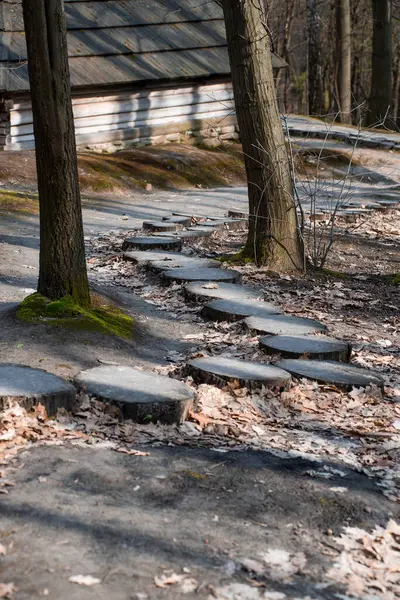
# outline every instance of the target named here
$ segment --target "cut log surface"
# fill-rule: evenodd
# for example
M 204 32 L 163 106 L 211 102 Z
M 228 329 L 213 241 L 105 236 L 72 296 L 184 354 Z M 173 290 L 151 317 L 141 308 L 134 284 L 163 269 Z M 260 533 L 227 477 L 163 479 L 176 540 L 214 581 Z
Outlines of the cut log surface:
M 165 221 L 169 223 L 174 223 L 180 225 L 184 227 L 190 227 L 192 223 L 192 219 L 190 217 L 180 216 L 166 216 L 168 217 L 163 217 L 162 221 L 164 222 Z
M 288 336 L 278 335 L 261 337 L 259 343 L 262 350 L 269 354 L 280 354 L 286 358 L 294 358 L 305 357 L 314 360 L 325 360 L 345 362 L 349 361 L 351 353 L 351 346 L 346 342 L 322 335 L 308 335 Z
M 138 236 L 136 237 L 128 238 L 124 240 L 122 248 L 124 250 L 131 248 L 142 250 L 181 250 L 182 244 L 181 240 L 177 237 L 152 236 L 150 237 Z
M 274 388 L 286 388 L 290 385 L 291 377 L 287 371 L 277 367 L 249 361 L 222 357 L 206 357 L 192 360 L 188 364 L 188 370 L 196 382 L 209 384 L 224 387 L 227 382 L 238 382 L 241 386 L 251 388 L 259 388 L 263 386 Z
M 347 390 L 353 387 L 364 387 L 373 384 L 383 389 L 384 381 L 379 375 L 371 371 L 354 366 L 338 362 L 328 361 L 303 360 L 295 359 L 284 359 L 277 363 L 277 366 L 286 370 L 298 378 L 305 378 L 315 380 L 320 383 L 331 384 Z
M 143 230 L 148 231 L 162 232 L 175 231 L 183 225 L 166 221 L 143 221 Z
M 287 315 L 273 315 L 269 317 L 250 317 L 245 320 L 246 327 L 251 330 L 259 334 L 280 335 L 305 335 L 319 332 L 326 331 L 326 326 L 319 322 L 311 319 L 298 317 Z
M 252 316 L 262 317 L 277 314 L 281 314 L 282 310 L 278 306 L 265 302 L 255 300 L 241 299 L 232 300 L 226 299 L 218 299 L 204 305 L 202 311 L 202 315 L 207 318 L 217 321 L 227 321 L 231 322 L 241 320 L 247 317 Z
M 149 261 L 149 267 L 156 272 L 161 272 L 167 269 L 184 268 L 196 269 L 199 268 L 218 268 L 219 265 L 218 261 L 210 259 L 193 256 L 178 255 L 174 260 L 170 258 L 166 259 L 153 261 L 154 260 Z
M 179 233 L 179 237 L 183 240 L 189 241 L 190 243 L 190 240 L 194 240 L 197 238 L 205 238 L 210 237 L 213 233 L 213 231 L 208 228 L 207 230 L 195 227 L 191 227 L 187 230 L 183 231 Z
M 187 385 L 177 380 L 125 366 L 101 366 L 81 372 L 76 378 L 77 384 L 91 394 L 119 406 L 124 416 L 137 422 L 147 422 L 182 423 L 186 418 L 187 414 L 193 403 L 194 391 Z
M 216 281 L 235 282 L 240 280 L 241 275 L 238 271 L 232 270 L 227 270 L 212 268 L 178 268 L 174 269 L 165 270 L 161 275 L 164 280 L 169 281 L 183 282 L 200 281 Z
M 179 254 L 181 253 L 175 252 L 154 251 L 150 250 L 145 251 L 139 250 L 133 250 L 131 251 L 124 252 L 123 257 L 126 260 L 139 264 L 144 265 L 148 264 L 152 261 L 172 261 L 176 258 L 182 256 L 188 256 Z
M 249 214 L 239 209 L 232 209 L 228 211 L 228 217 L 230 217 L 234 219 L 244 219 L 247 221 L 249 217 Z
M 258 290 L 254 290 L 245 286 L 220 282 L 211 282 L 201 281 L 197 283 L 189 283 L 184 286 L 184 294 L 189 300 L 202 301 L 207 301 L 213 298 L 215 299 L 238 300 L 254 300 L 262 298 L 262 293 Z
M 4 409 L 9 401 L 15 401 L 28 410 L 29 410 L 40 403 L 45 407 L 48 415 L 54 416 L 59 408 L 63 408 L 67 410 L 71 410 L 76 400 L 76 391 L 75 387 L 61 378 L 42 370 L 14 364 L 2 364 L 0 367 L 0 410 Z

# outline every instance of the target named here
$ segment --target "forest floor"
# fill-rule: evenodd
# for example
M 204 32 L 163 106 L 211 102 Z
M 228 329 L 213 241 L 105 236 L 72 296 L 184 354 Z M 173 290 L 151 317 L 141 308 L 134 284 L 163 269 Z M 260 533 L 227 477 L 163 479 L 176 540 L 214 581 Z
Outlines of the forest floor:
M 344 391 L 299 380 L 280 398 L 266 391 L 256 393 L 230 386 L 223 390 L 207 385 L 197 386 L 198 410 L 181 426 L 140 425 L 120 421 L 118 412 L 83 393 L 76 411 L 48 421 L 42 411 L 28 415 L 17 406 L 3 413 L 0 419 L 0 597 L 24 600 L 36 598 L 142 600 L 188 598 L 227 600 L 341 599 L 352 598 L 393 600 L 400 597 L 400 523 L 400 382 L 399 289 L 392 276 L 400 271 L 400 211 L 396 209 L 338 221 L 335 242 L 324 272 L 311 270 L 303 277 L 286 276 L 249 266 L 234 266 L 242 271 L 244 282 L 260 288 L 267 298 L 294 315 L 316 318 L 327 324 L 330 334 L 353 343 L 353 363 L 376 370 L 385 378 L 385 396 L 373 388 Z M 162 287 L 156 277 L 121 259 L 122 240 L 146 219 L 180 210 L 224 215 L 229 207 L 246 207 L 246 190 L 242 187 L 184 191 L 134 191 L 92 196 L 85 201 L 84 216 L 91 285 L 136 317 L 136 337 L 130 342 L 91 333 L 67 331 L 43 325 L 23 325 L 14 318 L 16 303 L 36 288 L 39 234 L 33 176 L 22 181 L 13 165 L 0 163 L 2 187 L 18 192 L 25 189 L 23 212 L 10 204 L 3 207 L 0 223 L 0 351 L 2 360 L 41 368 L 70 379 L 81 369 L 102 364 L 126 364 L 177 377 L 195 386 L 182 370 L 187 358 L 208 353 L 266 361 L 255 340 L 237 324 L 204 322 L 197 305 L 185 303 L 179 286 Z M 399 183 L 398 153 L 364 149 L 356 165 L 373 186 Z M 209 256 L 230 254 L 241 247 L 244 233 L 222 232 L 205 245 L 194 245 L 186 251 Z M 324 169 L 324 182 L 344 167 L 343 153 L 354 153 L 344 146 L 333 149 Z M 312 175 L 316 141 L 308 141 L 309 158 L 301 164 Z M 240 183 L 239 174 L 226 167 L 224 185 Z M 196 149 L 196 158 L 214 154 Z

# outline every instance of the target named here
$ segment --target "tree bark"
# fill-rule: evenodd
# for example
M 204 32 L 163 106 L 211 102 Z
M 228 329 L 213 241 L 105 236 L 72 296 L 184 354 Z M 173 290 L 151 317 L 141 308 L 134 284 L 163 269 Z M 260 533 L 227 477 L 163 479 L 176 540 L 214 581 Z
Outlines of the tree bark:
M 272 68 L 270 42 L 262 0 L 223 0 L 223 4 L 236 110 L 244 155 L 248 183 L 249 201 L 249 231 L 244 253 L 259 265 L 267 265 L 276 270 L 298 272 L 304 270 L 304 257 L 298 229 L 288 157 L 278 108 Z
M 338 69 L 337 84 L 339 96 L 339 109 L 341 122 L 346 123 L 351 123 L 351 23 L 350 0 L 337 0 L 337 23 L 338 45 Z
M 372 76 L 369 106 L 368 124 L 372 126 L 393 126 L 393 120 L 391 119 L 392 101 L 392 0 L 372 0 L 373 18 L 373 39 L 372 62 Z
M 69 294 L 82 305 L 90 305 L 90 300 L 85 258 L 84 241 L 73 115 L 72 110 L 65 17 L 62 0 L 23 0 L 23 5 L 34 128 L 40 209 L 40 258 L 38 292 L 51 299 L 57 299 Z
M 308 73 L 308 111 L 310 115 L 315 115 L 319 114 L 323 105 L 323 89 L 322 78 L 321 55 L 321 21 L 319 13 L 318 0 L 307 0 L 308 39 L 307 57 Z

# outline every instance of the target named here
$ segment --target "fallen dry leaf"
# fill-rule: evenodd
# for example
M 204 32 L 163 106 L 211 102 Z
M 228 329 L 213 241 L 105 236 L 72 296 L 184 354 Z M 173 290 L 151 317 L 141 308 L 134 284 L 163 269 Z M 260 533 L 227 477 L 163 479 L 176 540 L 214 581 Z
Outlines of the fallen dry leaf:
M 133 449 L 117 448 L 116 447 L 115 451 L 121 453 L 129 455 L 138 456 L 149 456 L 152 455 L 148 452 L 141 451 Z
M 69 579 L 70 582 L 75 583 L 80 585 L 89 586 L 95 585 L 101 583 L 101 580 L 90 575 L 77 575 L 75 576 L 71 576 Z
M 0 543 L 0 555 L 1 555 L 5 556 L 7 552 L 5 546 Z
M 162 575 L 154 577 L 154 582 L 157 587 L 166 589 L 170 585 L 174 585 L 182 582 L 187 576 L 186 574 L 179 575 L 173 572 L 172 573 L 168 572 L 169 573 L 163 573 Z
M 8 599 L 13 597 L 12 596 L 17 590 L 13 583 L 12 582 L 10 583 L 0 583 L 0 598 Z

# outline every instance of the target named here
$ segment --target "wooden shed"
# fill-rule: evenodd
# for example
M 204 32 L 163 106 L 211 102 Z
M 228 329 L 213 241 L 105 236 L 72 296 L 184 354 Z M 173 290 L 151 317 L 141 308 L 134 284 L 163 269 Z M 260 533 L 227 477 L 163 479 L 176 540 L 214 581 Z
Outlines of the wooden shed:
M 174 141 L 179 141 L 181 134 L 194 136 L 197 132 L 219 128 L 225 137 L 234 132 L 235 118 L 224 22 L 221 7 L 213 0 L 65 0 L 65 10 L 67 19 L 69 56 L 77 145 L 92 147 L 110 145 L 116 147 L 129 144 Z M 21 0 L 0 0 L 0 149 L 9 150 L 34 148 L 33 124 L 30 100 L 26 48 Z M 274 68 L 285 66 L 285 62 L 274 55 Z

